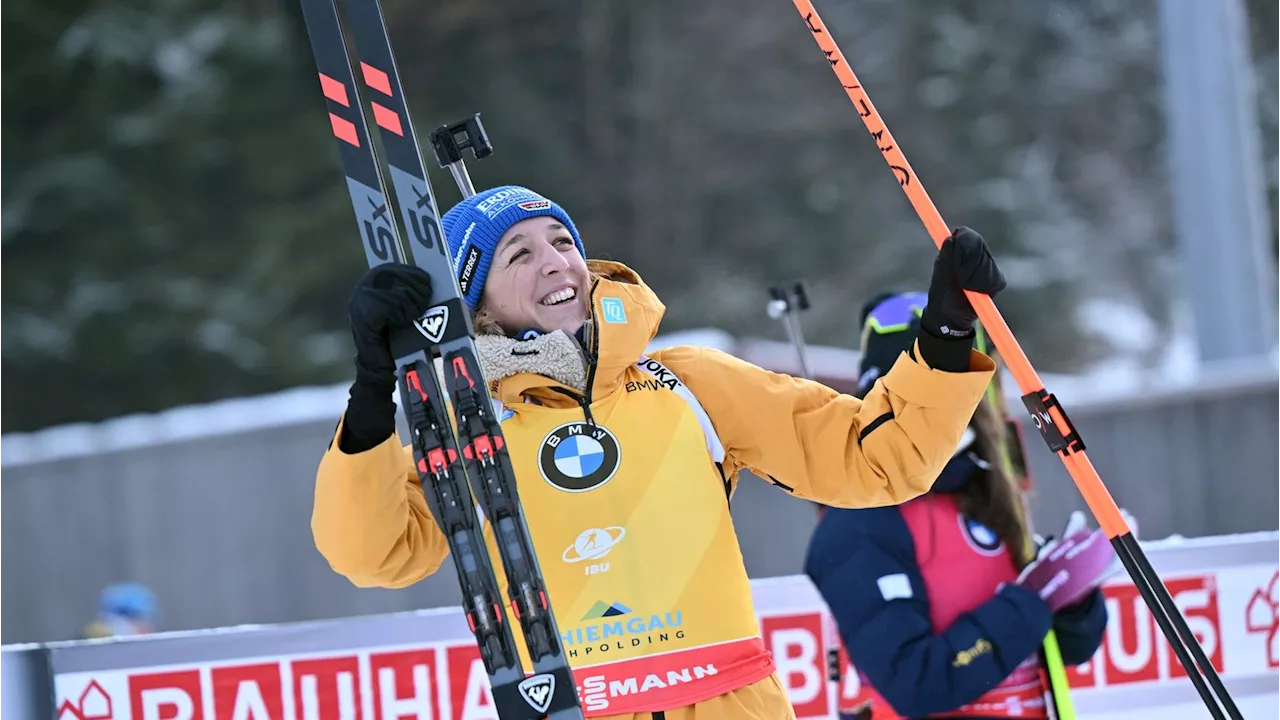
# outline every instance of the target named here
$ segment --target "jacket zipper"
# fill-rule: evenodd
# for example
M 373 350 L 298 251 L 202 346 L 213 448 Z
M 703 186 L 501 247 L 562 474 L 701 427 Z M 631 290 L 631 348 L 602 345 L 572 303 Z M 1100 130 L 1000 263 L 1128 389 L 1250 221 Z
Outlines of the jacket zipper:
M 598 352 L 599 348 L 598 333 L 599 328 L 598 321 L 594 308 L 594 295 L 599 283 L 594 281 L 590 289 L 588 298 L 592 311 L 590 315 L 590 341 L 588 374 L 586 379 L 585 392 L 577 398 L 587 421 L 592 427 L 597 427 L 590 410 L 594 380 L 598 365 Z
M 579 405 L 582 410 L 587 423 L 593 427 L 597 426 L 590 409 L 592 402 L 591 396 L 597 367 L 598 349 L 598 321 L 594 312 L 594 294 L 598 283 L 593 283 L 589 293 L 589 301 L 592 307 L 590 333 L 590 348 L 584 348 L 588 355 L 588 372 L 584 393 L 578 393 L 568 389 L 559 387 L 552 387 L 551 389 L 574 399 Z
M 592 308 L 590 315 L 591 326 L 588 375 L 586 381 L 585 391 L 586 405 L 590 405 L 596 371 L 598 364 L 598 319 L 594 311 L 594 295 L 598 285 L 598 281 L 593 283 L 589 293 L 589 302 Z
M 577 393 L 571 390 L 559 387 L 552 387 L 550 389 L 572 398 L 578 403 L 584 414 L 584 416 L 589 425 L 596 428 L 596 424 L 590 410 L 590 400 L 586 395 Z

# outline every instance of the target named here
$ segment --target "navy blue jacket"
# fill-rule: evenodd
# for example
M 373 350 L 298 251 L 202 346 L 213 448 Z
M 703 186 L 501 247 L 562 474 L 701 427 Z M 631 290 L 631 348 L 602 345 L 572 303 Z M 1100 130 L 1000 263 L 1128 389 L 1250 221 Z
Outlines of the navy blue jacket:
M 1051 626 L 1056 632 L 1063 661 L 1070 667 L 1088 661 L 1100 645 L 1108 618 L 1100 589 L 1081 602 L 1052 615 L 1037 594 L 1010 583 L 973 611 L 963 615 L 941 633 L 934 633 L 930 617 L 929 597 L 917 563 L 913 538 L 897 506 L 853 510 L 834 508 L 826 510 L 811 539 L 804 570 L 826 602 L 836 622 L 850 661 L 902 717 L 916 717 L 945 713 L 978 698 L 1009 676 L 1022 661 L 1036 652 Z M 975 466 L 960 455 L 947 466 L 931 492 L 953 491 L 962 486 Z M 910 582 L 911 597 L 885 601 L 876 579 L 904 573 Z M 983 638 L 994 648 L 963 663 L 952 663 L 957 654 L 976 645 Z

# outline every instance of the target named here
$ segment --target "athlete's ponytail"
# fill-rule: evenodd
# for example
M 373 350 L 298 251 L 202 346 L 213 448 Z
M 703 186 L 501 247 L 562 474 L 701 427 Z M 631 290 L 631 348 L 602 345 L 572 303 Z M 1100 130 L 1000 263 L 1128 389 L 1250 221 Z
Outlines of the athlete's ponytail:
M 1009 461 L 1008 448 L 1012 439 L 1003 417 L 991 403 L 989 397 L 981 401 L 970 423 L 976 435 L 975 448 L 978 455 L 985 463 L 986 467 L 975 474 L 955 495 L 957 506 L 961 513 L 992 529 L 1008 548 L 1018 570 L 1022 569 L 1030 560 L 1027 550 L 1026 536 L 1027 530 L 1019 487 L 1020 477 L 1026 470 Z

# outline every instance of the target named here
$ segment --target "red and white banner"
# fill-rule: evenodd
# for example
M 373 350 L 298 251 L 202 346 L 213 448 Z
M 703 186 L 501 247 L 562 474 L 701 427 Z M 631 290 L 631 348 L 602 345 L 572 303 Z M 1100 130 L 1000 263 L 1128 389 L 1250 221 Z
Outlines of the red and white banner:
M 225 662 L 145 668 L 105 673 L 79 673 L 57 676 L 58 720 L 433 720 L 437 718 L 496 719 L 486 674 L 474 644 L 441 643 L 401 648 L 358 649 L 348 653 L 247 659 Z
M 470 638 L 465 633 L 402 646 L 352 646 L 339 651 L 263 656 L 256 652 L 230 660 L 198 661 L 87 672 L 60 673 L 54 676 L 59 720 L 469 720 L 496 719 L 486 675 Z M 1223 568 L 1166 574 L 1164 581 L 1219 674 L 1228 682 L 1253 678 L 1266 679 L 1267 708 L 1275 703 L 1279 649 L 1277 645 L 1278 573 L 1275 563 L 1241 565 L 1223 561 Z M 754 580 L 753 589 L 764 641 L 799 718 L 834 718 L 837 706 L 857 698 L 863 689 L 839 649 L 831 622 L 820 599 L 805 577 Z M 1069 671 L 1078 709 L 1096 695 L 1095 706 L 1118 710 L 1134 699 L 1134 692 L 1192 687 L 1135 587 L 1125 577 L 1104 587 L 1111 621 L 1101 649 L 1089 663 Z M 670 672 L 637 679 L 636 692 L 662 692 Z M 252 647 L 262 648 L 274 627 L 223 637 L 218 644 L 253 635 Z M 830 681 L 829 658 L 837 654 L 843 667 L 841 686 Z

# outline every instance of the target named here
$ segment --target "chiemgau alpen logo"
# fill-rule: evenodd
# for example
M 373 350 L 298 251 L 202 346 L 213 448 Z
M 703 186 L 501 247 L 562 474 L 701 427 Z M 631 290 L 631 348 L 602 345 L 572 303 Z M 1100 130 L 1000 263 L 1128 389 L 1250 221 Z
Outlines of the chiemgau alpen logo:
M 579 422 L 572 422 L 560 426 L 549 432 L 541 443 L 538 465 L 545 480 L 558 489 L 568 492 L 585 492 L 598 488 L 612 479 L 619 467 L 621 451 L 617 437 L 602 425 Z

